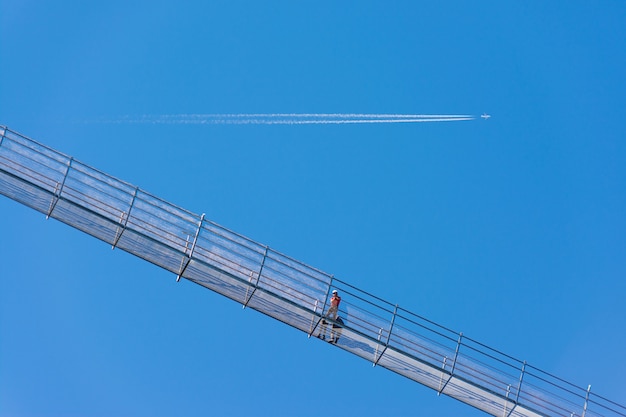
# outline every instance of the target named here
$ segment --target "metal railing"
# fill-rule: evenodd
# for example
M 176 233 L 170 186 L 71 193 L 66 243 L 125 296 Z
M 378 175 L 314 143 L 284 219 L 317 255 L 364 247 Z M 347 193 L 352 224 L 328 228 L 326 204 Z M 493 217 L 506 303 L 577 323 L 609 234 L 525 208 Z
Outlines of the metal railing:
M 345 282 L 214 223 L 206 218 L 183 209 L 4 127 L 0 127 L 0 193 L 25 205 L 172 272 L 178 279 L 185 278 L 313 336 L 329 330 L 339 336 L 336 346 L 408 378 L 495 416 L 525 416 L 604 417 L 626 416 L 626 407 L 595 394 L 590 388 L 579 387 L 402 308 L 361 290 Z M 324 317 L 330 302 L 330 291 L 335 288 L 341 292 L 343 299 L 339 313 L 343 323 Z

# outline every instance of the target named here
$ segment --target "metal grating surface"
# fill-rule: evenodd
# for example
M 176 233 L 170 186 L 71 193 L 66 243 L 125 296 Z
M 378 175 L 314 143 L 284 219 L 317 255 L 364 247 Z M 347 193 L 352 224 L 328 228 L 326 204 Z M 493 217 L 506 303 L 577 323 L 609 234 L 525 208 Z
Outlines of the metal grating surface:
M 190 212 L 86 165 L 4 127 L 0 127 L 0 193 L 12 199 L 176 274 L 178 279 L 185 278 L 313 336 L 324 329 L 323 312 L 328 308 L 330 288 L 337 288 L 344 294 L 340 316 L 345 320 L 336 346 L 394 372 L 495 416 L 564 416 L 607 417 L 626 416 L 626 407 L 547 373 L 356 288 L 325 273 L 284 255 Z

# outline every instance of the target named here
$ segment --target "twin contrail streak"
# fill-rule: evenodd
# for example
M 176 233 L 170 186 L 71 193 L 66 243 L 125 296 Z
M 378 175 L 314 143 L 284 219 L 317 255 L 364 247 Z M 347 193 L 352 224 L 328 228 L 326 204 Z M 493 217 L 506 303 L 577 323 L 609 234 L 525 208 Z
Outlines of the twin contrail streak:
M 271 114 L 184 114 L 162 115 L 146 115 L 134 117 L 129 116 L 112 121 L 116 123 L 149 124 L 176 124 L 239 125 L 297 125 L 320 124 L 364 124 L 397 123 L 444 122 L 475 120 L 475 116 L 469 115 L 450 115 L 402 114 L 371 114 L 337 113 L 304 114 L 288 113 L 273 113 Z

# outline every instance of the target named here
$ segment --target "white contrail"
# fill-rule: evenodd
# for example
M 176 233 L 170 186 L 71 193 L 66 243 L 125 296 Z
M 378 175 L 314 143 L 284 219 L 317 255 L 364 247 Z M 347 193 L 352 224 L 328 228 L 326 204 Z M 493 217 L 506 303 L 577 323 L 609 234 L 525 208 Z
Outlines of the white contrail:
M 445 115 L 437 114 L 433 115 L 419 114 L 368 114 L 346 113 L 321 113 L 317 114 L 311 113 L 278 113 L 264 114 L 245 113 L 241 114 L 183 114 L 161 115 L 145 115 L 137 117 L 129 116 L 113 121 L 117 123 L 162 124 L 225 124 L 248 125 L 254 124 L 261 125 L 294 125 L 317 124 L 351 124 L 396 123 L 445 122 L 474 120 L 476 116 L 468 115 Z
M 473 120 L 474 118 L 408 118 L 382 119 L 296 119 L 249 119 L 227 120 L 211 120 L 179 121 L 178 123 L 191 124 L 254 124 L 275 125 L 279 124 L 288 125 L 323 124 L 346 124 L 401 123 L 436 122 L 452 121 Z M 173 120 L 172 123 L 177 123 Z

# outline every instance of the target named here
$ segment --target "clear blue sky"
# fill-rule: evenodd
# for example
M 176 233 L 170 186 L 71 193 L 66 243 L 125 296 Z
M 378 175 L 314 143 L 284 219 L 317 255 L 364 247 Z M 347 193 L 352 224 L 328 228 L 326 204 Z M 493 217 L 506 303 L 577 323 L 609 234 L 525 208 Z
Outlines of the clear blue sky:
M 0 123 L 93 166 L 361 288 L 531 364 L 616 401 L 626 404 L 626 302 L 626 3 L 622 1 L 569 1 L 313 2 L 171 1 L 44 2 L 7 0 L 0 4 Z M 3 197 L 0 204 L 0 416 L 275 416 L 481 416 L 481 412 L 316 340 L 189 282 L 176 283 L 173 275 Z M 129 116 L 201 113 L 394 113 L 475 114 L 492 113 L 491 120 L 425 124 L 298 126 L 169 125 L 92 123 Z

